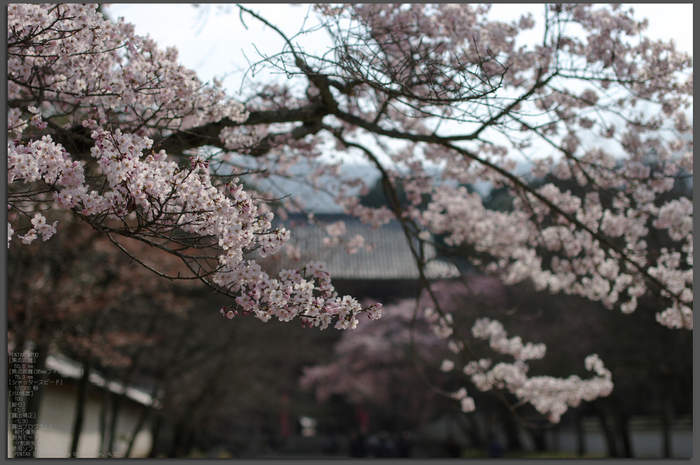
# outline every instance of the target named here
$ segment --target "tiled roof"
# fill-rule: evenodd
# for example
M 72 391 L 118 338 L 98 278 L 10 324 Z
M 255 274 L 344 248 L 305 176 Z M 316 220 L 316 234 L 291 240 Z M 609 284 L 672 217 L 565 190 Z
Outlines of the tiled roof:
M 89 375 L 89 381 L 93 384 L 100 387 L 107 388 L 114 393 L 125 396 L 141 404 L 148 406 L 158 407 L 159 401 L 143 390 L 132 386 L 125 386 L 122 382 L 108 381 L 99 373 L 93 370 Z M 81 379 L 83 372 L 83 365 L 61 354 L 47 356 L 46 361 L 46 368 L 56 371 L 62 377 L 66 378 Z
M 284 248 L 274 256 L 258 261 L 270 273 L 275 273 L 282 269 L 296 268 L 310 261 L 321 261 L 326 263 L 326 268 L 333 279 L 362 280 L 415 280 L 420 277 L 407 240 L 398 221 L 393 221 L 376 230 L 354 218 L 346 215 L 317 215 L 316 220 L 323 222 L 323 225 L 310 224 L 303 215 L 290 215 L 289 219 L 275 223 L 284 226 L 291 231 L 291 237 L 287 244 L 301 248 L 301 260 L 296 261 L 287 256 Z M 426 246 L 426 256 L 429 260 L 426 267 L 426 276 L 432 280 L 450 278 L 459 276 L 459 271 L 455 266 L 444 261 L 434 259 L 435 253 L 433 246 Z M 325 225 L 341 220 L 345 222 L 346 232 L 342 237 L 344 242 L 331 246 L 325 245 L 323 241 L 328 236 Z M 364 237 L 366 245 L 373 246 L 371 251 L 364 248 L 353 254 L 348 254 L 346 250 L 347 241 L 358 234 Z

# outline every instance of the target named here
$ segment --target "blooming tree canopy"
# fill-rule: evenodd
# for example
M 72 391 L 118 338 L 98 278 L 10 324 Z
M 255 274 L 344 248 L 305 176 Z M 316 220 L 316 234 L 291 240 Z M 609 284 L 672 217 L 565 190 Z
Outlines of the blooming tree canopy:
M 29 244 L 40 236 L 47 241 L 56 231 L 57 222 L 48 223 L 42 211 L 47 208 L 68 209 L 112 239 L 115 234 L 134 238 L 182 258 L 192 276 L 236 297 L 236 305 L 266 321 L 273 316 L 286 321 L 298 316 L 307 323 L 325 328 L 337 316 L 336 327 L 345 329 L 357 325 L 356 315 L 364 310 L 352 297 L 338 298 L 321 263 L 311 263 L 301 269 L 287 271 L 278 279 L 270 279 L 253 260 L 244 261 L 244 253 L 257 247 L 262 257 L 277 252 L 290 235 L 285 228 L 271 229 L 272 213 L 261 214 L 255 202 L 235 179 L 213 181 L 206 159 L 196 154 L 180 165 L 154 144 L 154 140 L 223 120 L 240 123 L 250 117 L 241 104 L 226 98 L 219 86 L 204 86 L 193 72 L 177 64 L 177 53 L 173 48 L 162 52 L 151 39 L 134 36 L 133 27 L 120 21 L 117 25 L 103 18 L 94 5 L 13 5 L 8 9 L 8 135 L 8 172 L 10 221 L 8 225 L 8 248 L 16 226 L 22 243 Z M 377 306 L 365 310 L 374 318 L 380 316 Z M 227 144 L 238 139 L 227 131 Z M 235 310 L 223 311 L 230 319 Z
M 68 210 L 111 238 L 121 234 L 181 257 L 191 274 L 174 276 L 153 268 L 165 278 L 199 279 L 236 300 L 221 312 L 231 318 L 240 310 L 264 319 L 301 320 L 320 327 L 355 328 L 360 312 L 379 318 L 378 305 L 363 309 L 353 297 L 337 297 L 322 264 L 314 262 L 271 279 L 248 255 L 255 249 L 261 257 L 278 252 L 293 231 L 272 227 L 267 195 L 244 190 L 239 177 L 251 182 L 272 176 L 297 177 L 294 167 L 307 166 L 302 181 L 321 190 L 332 177 L 334 199 L 347 212 L 377 227 L 394 218 L 401 222 L 426 289 L 424 244 L 442 235 L 444 253 L 458 255 L 508 284 L 530 279 L 539 289 L 580 295 L 629 314 L 643 295 L 654 295 L 663 303 L 655 319 L 668 328 L 692 330 L 692 199 L 668 196 L 675 184 L 692 178 L 692 57 L 677 51 L 673 42 L 652 41 L 643 35 L 646 25 L 620 6 L 543 5 L 544 34 L 536 45 L 522 45 L 518 35 L 536 24 L 531 14 L 511 23 L 490 19 L 488 6 L 463 4 L 375 4 L 314 7 L 322 27 L 302 33 L 327 32 L 334 46 L 320 56 L 307 53 L 261 16 L 240 5 L 241 19 L 254 17 L 286 40 L 284 49 L 254 65 L 282 70 L 290 81 L 250 84 L 243 103 L 226 96 L 219 82 L 203 85 L 193 72 L 177 64 L 177 52 L 135 35 L 131 25 L 106 21 L 93 5 L 54 4 L 10 5 L 8 11 L 8 245 L 49 239 L 61 226 L 43 214 L 52 209 Z M 486 389 L 505 388 L 556 420 L 568 404 L 606 393 L 575 380 L 543 386 L 522 376 L 521 361 L 542 356 L 543 349 L 508 337 L 497 321 L 477 320 L 470 334 L 460 334 L 431 291 L 439 335 L 469 356 L 471 341 L 488 338 L 494 350 L 514 356 L 515 364 L 490 368 L 475 359 L 465 368 L 475 384 Z M 356 190 L 367 187 L 362 179 L 347 179 L 337 163 L 321 163 L 322 154 L 335 150 L 360 155 L 378 169 L 390 206 L 373 208 L 361 205 Z M 514 199 L 511 211 L 490 210 L 465 186 L 482 181 L 508 188 Z M 552 182 L 533 184 L 547 174 L 575 183 L 579 190 L 562 190 Z M 594 354 L 585 363 L 600 379 L 609 381 L 609 373 Z M 530 161 L 531 173 L 516 173 L 516 157 Z M 647 247 L 650 237 L 662 237 L 664 246 L 658 252 Z M 395 187 L 401 183 L 408 199 L 402 203 Z M 291 198 L 285 198 L 285 209 L 300 208 Z

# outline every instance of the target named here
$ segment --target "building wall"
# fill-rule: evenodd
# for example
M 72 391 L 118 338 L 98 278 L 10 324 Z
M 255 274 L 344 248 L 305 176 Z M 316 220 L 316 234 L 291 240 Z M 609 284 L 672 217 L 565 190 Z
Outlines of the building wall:
M 36 457 L 49 458 L 69 458 L 77 398 L 77 385 L 65 384 L 61 386 L 45 385 L 39 413 L 38 423 L 45 426 L 37 431 Z M 93 387 L 85 405 L 83 425 L 78 448 L 77 457 L 94 458 L 98 457 L 100 443 L 99 420 L 102 407 L 102 393 Z M 117 431 L 113 456 L 124 457 L 129 441 L 129 437 L 137 423 L 143 406 L 130 401 L 122 403 L 116 427 Z M 131 453 L 130 457 L 146 457 L 149 453 L 152 441 L 149 422 L 145 422 L 138 435 Z M 11 433 L 8 428 L 8 451 L 11 451 Z
M 657 417 L 631 417 L 630 430 L 633 458 L 663 458 L 663 440 L 661 426 Z M 464 448 L 474 447 L 456 424 L 451 424 L 450 416 L 443 416 L 420 430 L 421 439 L 442 443 L 452 436 Z M 671 458 L 691 458 L 693 454 L 692 439 L 692 423 L 689 418 L 677 418 L 670 424 Z M 576 454 L 578 450 L 578 439 L 573 425 L 562 425 L 546 433 L 547 450 Z M 598 418 L 585 418 L 583 424 L 585 455 L 607 456 L 607 443 Z M 521 427 L 518 435 L 525 450 L 534 452 L 535 448 L 530 435 Z M 487 419 L 482 415 L 476 415 L 480 430 L 484 432 L 490 429 Z M 506 444 L 505 436 L 500 428 L 496 428 L 497 436 L 501 444 Z M 622 450 L 620 443 L 617 450 Z
M 630 432 L 633 457 L 638 458 L 663 458 L 663 441 L 661 425 L 657 418 L 650 417 L 633 417 L 630 421 Z M 692 424 L 689 419 L 681 418 L 671 422 L 670 429 L 671 445 L 671 458 L 692 458 Z M 583 423 L 585 451 L 587 454 L 606 455 L 607 451 L 607 444 L 598 418 L 586 418 Z M 557 432 L 557 437 L 555 441 L 553 432 L 548 434 L 548 444 L 552 445 L 556 442 L 556 450 L 573 453 L 577 451 L 578 443 L 575 430 L 571 427 L 562 427 Z M 621 443 L 617 448 L 621 450 Z

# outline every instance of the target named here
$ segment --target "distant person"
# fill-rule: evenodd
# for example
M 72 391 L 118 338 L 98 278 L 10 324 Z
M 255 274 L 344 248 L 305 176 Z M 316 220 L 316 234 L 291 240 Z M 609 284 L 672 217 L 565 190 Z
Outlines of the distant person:
M 357 431 L 353 430 L 350 436 L 349 449 L 349 453 L 350 457 L 357 458 L 362 458 L 366 457 L 366 450 L 363 436 Z
M 454 437 L 450 436 L 446 443 L 446 456 L 450 458 L 461 458 L 461 449 Z
M 336 456 L 339 451 L 339 446 L 338 441 L 334 432 L 329 432 L 326 436 L 323 447 L 323 451 L 325 455 L 330 456 Z
M 377 451 L 379 446 L 380 440 L 377 434 L 370 433 L 372 434 L 367 435 L 365 445 L 366 443 L 367 455 L 371 457 L 377 457 Z
M 502 447 L 495 434 L 490 432 L 488 436 L 487 448 L 488 456 L 492 458 L 498 458 L 502 457 Z
M 394 447 L 393 443 L 390 438 L 388 433 L 386 431 L 382 431 L 379 436 L 379 443 L 376 450 L 376 456 L 379 458 L 393 458 L 395 455 Z
M 397 456 L 400 458 L 409 458 L 411 455 L 411 450 L 413 446 L 414 442 L 411 435 L 410 431 L 404 431 L 400 436 L 397 442 Z

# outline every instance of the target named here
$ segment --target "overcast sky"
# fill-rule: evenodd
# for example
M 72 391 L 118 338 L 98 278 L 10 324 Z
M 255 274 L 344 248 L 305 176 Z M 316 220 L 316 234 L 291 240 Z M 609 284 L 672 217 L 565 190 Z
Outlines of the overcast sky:
M 230 6 L 231 14 L 221 14 L 216 9 L 228 6 L 223 5 L 202 9 L 186 4 L 114 4 L 105 9 L 112 19 L 122 16 L 135 26 L 137 34 L 144 35 L 149 34 L 161 47 L 174 46 L 179 50 L 182 64 L 197 71 L 203 81 L 210 81 L 214 76 L 221 77 L 227 73 L 244 71 L 247 67 L 247 59 L 254 61 L 260 58 L 256 49 L 272 54 L 281 50 L 283 42 L 277 35 L 249 16 L 243 16 L 248 29 L 243 28 L 236 7 Z M 633 4 L 636 18 L 646 17 L 650 19 L 647 35 L 654 39 L 675 40 L 678 48 L 693 54 L 693 4 Z M 253 4 L 248 7 L 257 12 L 291 36 L 299 30 L 310 8 L 309 4 Z M 544 5 L 512 4 L 495 4 L 492 8 L 491 15 L 505 21 L 514 20 L 530 10 L 537 22 L 542 16 Z M 322 51 L 330 42 L 324 43 L 318 34 L 313 34 L 313 41 L 309 38 L 300 38 L 299 43 L 306 48 Z M 241 82 L 240 73 L 224 81 L 229 91 L 237 91 Z

